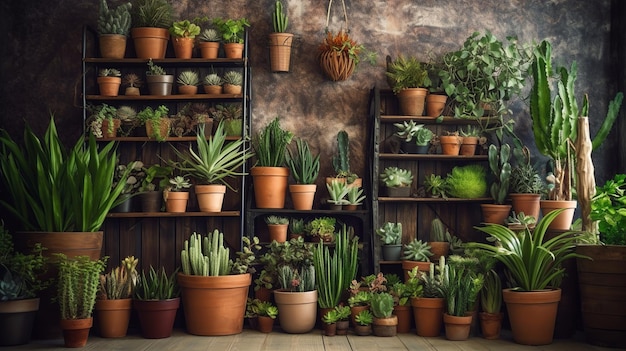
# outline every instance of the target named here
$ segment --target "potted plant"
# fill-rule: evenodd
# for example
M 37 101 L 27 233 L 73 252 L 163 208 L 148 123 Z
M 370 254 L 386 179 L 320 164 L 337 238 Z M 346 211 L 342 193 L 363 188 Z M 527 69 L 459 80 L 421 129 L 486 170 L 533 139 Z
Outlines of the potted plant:
M 279 312 L 279 318 L 281 327 L 285 332 L 298 334 L 303 333 L 307 333 L 312 330 L 317 319 L 317 308 L 318 292 L 316 289 L 316 277 L 315 270 L 310 261 L 301 261 L 300 263 L 286 264 L 282 264 L 278 266 L 278 285 L 279 289 L 274 291 L 274 296 Z
M 161 59 L 165 57 L 166 50 L 169 39 L 169 34 L 168 29 L 172 23 L 173 9 L 167 0 L 134 0 L 131 12 L 132 27 L 130 32 L 133 39 L 137 58 L 144 59 Z
M 437 58 L 423 64 L 427 72 L 427 78 L 424 82 L 424 87 L 428 89 L 429 93 L 426 97 L 426 116 L 437 118 L 443 114 L 448 98 L 445 92 L 441 78 L 441 73 L 443 70 L 443 63 L 441 58 Z
M 413 179 L 412 171 L 395 167 L 386 167 L 383 172 L 379 176 L 380 181 L 382 182 L 386 189 L 386 195 L 390 197 L 410 197 L 411 193 L 411 186 Z
M 343 205 L 347 203 L 345 199 L 348 193 L 349 189 L 345 182 L 341 182 L 335 179 L 334 178 L 330 184 L 326 183 L 329 196 L 328 202 L 331 210 L 341 210 Z
M 398 320 L 397 331 L 399 333 L 410 333 L 412 316 L 412 308 L 410 302 L 410 298 L 419 296 L 421 294 L 422 288 L 418 280 L 410 280 L 405 283 L 401 282 L 399 276 L 395 274 L 389 274 L 387 277 L 387 284 L 388 292 L 392 295 L 394 302 L 393 314 L 397 316 Z
M 304 236 L 305 230 L 305 223 L 304 219 L 300 218 L 292 218 L 290 221 L 289 225 L 290 239 L 296 239 Z
M 163 195 L 166 206 L 166 212 L 182 213 L 186 212 L 187 203 L 189 196 L 189 192 L 185 190 L 190 188 L 191 184 L 188 179 L 184 176 L 178 175 L 169 179 L 169 186 L 163 191 Z
M 172 42 L 176 58 L 185 59 L 191 59 L 194 45 L 195 37 L 200 34 L 201 28 L 197 23 L 202 21 L 202 18 L 197 18 L 192 21 L 188 20 L 174 21 L 169 28 L 169 33 L 171 34 Z M 204 20 L 209 20 L 205 18 Z
M 416 151 L 420 154 L 426 154 L 429 152 L 431 140 L 433 139 L 434 133 L 429 129 L 422 126 L 422 127 L 418 129 L 415 138 L 415 143 L 417 147 Z
M 322 321 L 324 324 L 324 335 L 327 336 L 335 336 L 336 334 L 336 324 L 339 319 L 337 311 L 333 308 L 329 308 L 331 309 L 327 309 L 326 313 L 322 316 Z
M 143 163 L 140 161 L 131 161 L 128 165 L 118 164 L 116 167 L 116 172 L 114 176 L 114 180 L 113 187 L 117 186 L 118 182 L 122 181 L 123 177 L 127 174 L 125 178 L 125 185 L 120 195 L 121 203 L 112 209 L 112 212 L 131 212 L 134 210 L 133 201 L 133 197 L 139 194 L 139 190 L 145 174 L 143 170 Z
M 95 305 L 96 316 L 100 336 L 106 338 L 117 338 L 126 336 L 129 322 L 132 305 L 132 298 L 138 275 L 136 268 L 138 261 L 134 256 L 128 256 L 122 260 L 122 265 L 113 269 L 108 273 L 100 275 L 98 289 Z
M 509 191 L 511 171 L 511 164 L 509 163 L 510 155 L 510 144 L 505 144 L 499 147 L 491 143 L 489 147 L 488 159 L 489 161 L 489 168 L 493 177 L 493 181 L 490 188 L 490 194 L 495 203 L 491 204 L 481 204 L 481 208 L 483 213 L 483 219 L 485 223 L 490 223 L 503 224 L 509 214 L 511 209 L 511 205 L 505 204 Z
M 139 96 L 140 92 L 139 88 L 143 85 L 143 82 L 137 74 L 131 73 L 129 73 L 123 76 L 123 83 L 126 87 L 125 91 L 125 95 L 130 96 Z
M 171 92 L 174 79 L 174 75 L 167 74 L 164 68 L 156 64 L 155 65 L 151 58 L 148 62 L 148 71 L 146 71 L 146 79 L 148 86 L 149 91 L 151 95 L 163 96 L 167 95 L 171 95 Z
M 479 126 L 467 125 L 466 129 L 460 129 L 460 134 L 463 138 L 459 154 L 462 155 L 472 156 L 475 155 L 477 146 L 478 146 L 481 133 Z
M 404 271 L 405 281 L 409 279 L 409 273 L 414 267 L 418 267 L 419 271 L 425 272 L 429 270 L 430 266 L 430 258 L 433 254 L 430 246 L 427 242 L 423 242 L 422 240 L 416 238 L 404 245 L 402 260 L 402 267 Z
M 429 269 L 425 271 L 419 271 L 417 266 L 408 272 L 409 279 L 407 281 L 413 284 L 420 284 L 422 288 L 421 294 L 411 297 L 411 303 L 413 310 L 416 327 L 416 335 L 424 337 L 436 337 L 440 335 L 443 324 L 443 318 L 445 303 L 444 295 L 445 283 L 443 274 L 445 269 L 445 257 L 441 256 L 437 265 L 433 263 L 429 263 Z
M 335 177 L 326 177 L 326 183 L 331 183 L 333 179 L 347 183 L 349 186 L 362 187 L 362 179 L 355 173 L 350 170 L 350 152 L 349 137 L 346 131 L 343 130 L 338 132 L 336 140 L 337 140 L 337 154 L 333 156 L 332 160 L 333 168 L 335 172 Z
M 99 70 L 98 75 L 97 82 L 99 86 L 100 94 L 101 96 L 105 96 L 114 97 L 118 96 L 119 90 L 121 83 L 121 74 L 119 70 L 114 68 L 107 68 Z
M 242 88 L 243 82 L 243 76 L 240 72 L 231 70 L 226 72 L 222 78 L 223 82 L 223 94 L 229 94 L 238 95 L 242 94 L 243 86 Z
M 473 317 L 472 312 L 476 303 L 476 299 L 482 287 L 483 282 L 483 278 L 482 274 L 474 272 L 479 259 L 472 257 L 451 256 L 448 264 L 445 268 L 443 274 L 444 283 L 443 286 L 443 295 L 446 301 L 446 305 L 445 312 L 443 316 L 446 338 L 453 341 L 468 340 Z
M 227 187 L 232 190 L 236 190 L 225 180 L 229 178 L 246 175 L 242 170 L 243 165 L 252 155 L 247 147 L 245 139 L 238 139 L 234 141 L 227 141 L 222 122 L 220 122 L 214 135 L 207 139 L 204 135 L 204 127 L 200 127 L 201 132 L 196 135 L 196 151 L 190 146 L 188 152 L 184 153 L 173 147 L 174 153 L 178 156 L 179 162 L 172 163 L 173 167 L 199 181 L 200 184 L 195 185 L 195 190 L 201 212 L 221 212 L 224 196 Z
M 483 227 L 475 228 L 490 235 L 496 239 L 499 246 L 490 245 L 482 243 L 467 243 L 468 248 L 483 250 L 492 255 L 505 266 L 515 283 L 516 287 L 503 290 L 503 299 L 506 303 L 514 339 L 517 343 L 529 345 L 544 345 L 552 342 L 557 309 L 561 294 L 559 285 L 564 272 L 562 264 L 565 260 L 581 256 L 573 252 L 576 238 L 568 232 L 559 234 L 548 240 L 544 240 L 550 222 L 564 210 L 556 210 L 545 215 L 537 224 L 532 232 L 527 228 L 520 232 L 515 232 L 508 228 L 498 224 L 487 224 Z M 529 308 L 533 309 L 533 318 L 528 320 Z M 537 302 L 543 307 L 537 307 Z
M 373 316 L 369 309 L 365 309 L 367 310 L 360 311 L 355 317 L 356 324 L 354 326 L 354 331 L 356 335 L 363 336 L 369 336 L 372 332 L 372 328 L 371 324 L 373 323 Z
M 210 73 L 205 76 L 203 80 L 204 89 L 206 94 L 222 94 L 223 88 L 223 79 L 216 73 Z
M 160 142 L 165 141 L 170 132 L 171 121 L 168 115 L 168 109 L 165 105 L 161 105 L 154 109 L 148 106 L 141 111 L 137 113 L 137 118 L 145 127 L 146 133 L 149 138 L 155 139 Z
M 285 13 L 282 2 L 278 0 L 274 4 L 274 11 L 272 15 L 273 32 L 269 34 L 270 56 L 270 64 L 272 72 L 289 72 L 290 68 L 290 63 L 291 47 L 293 39 L 293 33 L 286 33 L 288 22 L 288 17 Z
M 92 260 L 87 256 L 79 256 L 71 258 L 58 252 L 55 256 L 58 267 L 58 287 L 57 300 L 60 310 L 61 326 L 66 347 L 81 347 L 85 346 L 89 335 L 89 331 L 93 323 L 92 314 L 97 295 L 100 274 L 106 266 L 106 257 L 96 260 Z
M 512 210 L 516 213 L 522 213 L 534 217 L 537 221 L 540 211 L 540 199 L 545 190 L 545 186 L 543 181 L 535 168 L 531 163 L 530 152 L 526 146 L 520 148 L 516 147 L 513 151 L 516 161 L 516 165 L 511 169 L 510 184 L 510 192 L 509 196 L 512 202 Z
M 322 43 L 319 47 L 319 54 L 318 59 L 322 70 L 328 78 L 334 81 L 343 81 L 350 77 L 358 66 L 361 60 L 361 54 L 367 54 L 370 61 L 375 61 L 373 56 L 366 52 L 365 47 L 361 44 L 359 44 L 352 38 L 347 30 L 340 30 L 335 34 L 331 31 L 326 30 L 326 35 Z
M 169 183 L 169 177 L 172 172 L 172 167 L 168 166 L 162 166 L 158 164 L 154 164 L 149 167 L 144 167 L 143 169 L 145 176 L 141 183 L 140 189 L 139 187 L 142 212 L 159 212 L 161 208 L 162 191 Z M 158 179 L 159 181 L 155 184 Z
M 261 301 L 256 299 L 252 301 L 253 305 L 253 309 L 257 317 L 257 326 L 259 331 L 263 333 L 271 333 L 273 329 L 274 322 L 278 314 L 278 308 L 269 301 Z
M 320 165 L 319 158 L 319 154 L 314 156 L 310 149 L 308 144 L 305 140 L 298 138 L 296 141 L 296 150 L 287 149 L 286 161 L 291 174 L 296 184 L 289 184 L 289 189 L 295 210 L 312 210 L 314 199 L 317 186 L 315 183 L 319 174 Z
M 433 136 L 432 130 L 425 128 L 423 124 L 417 124 L 412 120 L 409 121 L 404 121 L 401 123 L 394 123 L 394 126 L 399 130 L 394 134 L 403 139 L 402 150 L 406 153 L 427 153 L 428 149 L 428 145 Z
M 457 156 L 460 152 L 461 144 L 462 146 L 463 137 L 460 136 L 458 131 L 445 131 L 446 135 L 439 135 L 439 142 L 441 146 L 441 150 L 443 155 Z
M 289 174 L 289 169 L 285 167 L 287 148 L 293 137 L 293 133 L 281 128 L 279 117 L 276 117 L 267 125 L 254 135 L 252 139 L 252 146 L 255 152 L 257 162 L 250 172 L 253 178 L 253 184 L 255 197 L 255 201 L 257 208 L 284 208 L 285 195 L 287 188 L 287 182 Z
M 136 286 L 133 301 L 133 306 L 137 311 L 142 337 L 150 339 L 166 338 L 171 336 L 176 315 L 178 309 L 180 304 L 179 289 L 176 279 L 177 270 L 168 276 L 164 267 L 157 272 L 151 265 L 148 274 L 144 270 L 140 275 Z
M 270 215 L 265 218 L 265 221 L 268 226 L 269 236 L 269 241 L 285 242 L 287 241 L 287 232 L 289 224 L 289 220 L 287 217 L 283 217 L 275 215 Z
M 348 303 L 350 307 L 351 311 L 351 320 L 354 327 L 357 324 L 356 317 L 361 312 L 366 310 L 369 311 L 370 301 L 371 297 L 371 293 L 365 289 L 361 289 L 361 284 L 354 279 L 351 283 L 349 291 L 350 291 L 350 296 L 348 299 Z M 370 334 L 371 332 L 371 325 L 370 327 Z
M 376 233 L 381 241 L 382 245 L 381 247 L 383 259 L 387 261 L 398 261 L 402 253 L 402 223 L 398 223 L 386 222 L 384 225 L 376 230 Z
M 434 262 L 439 262 L 439 257 L 448 255 L 450 248 L 450 244 L 448 240 L 451 236 L 447 228 L 441 220 L 440 218 L 434 218 L 431 222 L 431 226 L 429 235 L 431 240 L 427 243 L 431 247 L 431 251 L 433 254 L 429 259 Z
M 213 23 L 221 33 L 226 57 L 232 59 L 240 59 L 243 57 L 243 53 L 245 37 L 245 27 L 251 26 L 246 18 L 230 19 L 214 18 Z
M 87 130 L 97 138 L 112 138 L 116 137 L 122 121 L 117 116 L 117 108 L 116 108 L 105 103 L 103 103 L 96 106 L 90 105 L 88 109 L 90 115 L 87 121 Z
M 339 305 L 334 308 L 337 314 L 336 329 L 336 335 L 347 335 L 350 323 L 349 319 L 351 315 L 351 311 L 349 306 L 345 305 Z
M 199 40 L 198 46 L 200 49 L 201 57 L 205 59 L 217 59 L 218 55 L 221 38 L 220 33 L 214 28 L 204 28 L 201 32 L 198 38 Z
M 362 188 L 352 187 L 348 187 L 347 195 L 344 202 L 343 209 L 348 210 L 355 210 L 364 203 L 362 202 L 367 198 L 363 194 L 364 190 Z
M 381 292 L 372 294 L 370 302 L 370 308 L 374 317 L 373 320 L 372 327 L 374 335 L 379 336 L 395 336 L 397 332 L 397 326 L 398 320 L 396 315 L 392 315 L 394 303 L 393 298 L 388 292 Z
M 43 274 L 47 271 L 48 258 L 42 255 L 44 248 L 39 244 L 35 244 L 33 250 L 26 254 L 15 251 L 11 235 L 4 226 L 4 222 L 0 222 L 0 327 L 4 331 L 0 337 L 0 346 L 7 346 L 19 345 L 29 343 L 36 315 L 39 308 L 40 299 L 37 294 L 50 285 L 51 281 L 43 278 Z
M 306 227 L 306 231 L 308 235 L 312 237 L 313 241 L 324 242 L 332 242 L 335 237 L 335 230 L 336 218 L 324 216 L 325 217 L 318 217 L 307 223 Z
M 190 334 L 207 336 L 228 335 L 238 334 L 242 331 L 248 291 L 251 282 L 250 265 L 255 261 L 255 252 L 259 249 L 258 238 L 243 237 L 242 251 L 238 252 L 234 263 L 229 257 L 230 249 L 224 246 L 223 234 L 217 229 L 207 235 L 193 234 L 186 240 L 181 254 L 182 270 L 176 277 L 181 290 L 187 330 Z M 215 318 L 206 319 L 207 314 Z M 214 258 L 209 260 L 209 256 Z
M 479 315 L 482 334 L 485 339 L 499 339 L 501 327 L 503 317 L 503 313 L 501 312 L 502 296 L 502 286 L 500 278 L 496 271 L 492 269 L 485 274 L 484 278 L 483 287 L 480 294 L 480 298 L 482 311 Z
M 97 27 L 100 53 L 102 58 L 123 59 L 125 55 L 126 44 L 127 38 L 129 34 L 131 22 L 130 10 L 132 6 L 131 2 L 121 4 L 114 9 L 109 8 L 106 0 L 101 0 L 98 14 Z
M 394 93 L 398 96 L 400 111 L 403 115 L 416 116 L 423 116 L 425 99 L 428 91 L 425 87 L 425 83 L 428 78 L 428 72 L 423 64 L 414 57 L 406 58 L 400 54 L 394 61 L 388 63 L 386 75 L 391 80 Z
M 424 178 L 424 184 L 426 192 L 433 198 L 447 198 L 447 179 L 443 178 L 439 175 L 433 174 L 432 173 Z
M 452 172 L 446 176 L 445 183 L 447 194 L 452 197 L 472 199 L 470 198 L 482 198 L 487 196 L 488 188 L 486 170 L 484 166 L 479 164 L 471 164 L 464 166 L 457 166 L 453 167 Z
M 576 252 L 592 259 L 576 258 L 583 324 L 587 341 L 593 344 L 605 346 L 622 348 L 626 346 L 623 339 L 619 335 L 623 334 L 624 326 L 616 324 L 608 326 L 605 322 L 613 318 L 624 318 L 624 290 L 615 286 L 623 281 L 625 276 L 626 238 L 624 227 L 626 220 L 625 209 L 626 205 L 622 201 L 626 187 L 626 174 L 616 174 L 613 178 L 606 181 L 602 186 L 598 186 L 596 195 L 592 199 L 590 216 L 593 221 L 597 221 L 599 235 L 594 234 L 591 242 L 579 243 L 576 247 Z
M 200 83 L 199 77 L 197 72 L 192 70 L 183 70 L 179 75 L 177 79 L 177 83 L 179 84 L 178 90 L 179 94 L 192 95 L 196 94 Z

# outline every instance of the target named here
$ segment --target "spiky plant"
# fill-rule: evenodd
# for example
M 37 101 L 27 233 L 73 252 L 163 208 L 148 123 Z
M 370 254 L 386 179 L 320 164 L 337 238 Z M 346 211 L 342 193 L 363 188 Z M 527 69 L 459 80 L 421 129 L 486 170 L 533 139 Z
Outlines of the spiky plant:
M 180 73 L 177 79 L 177 83 L 184 85 L 196 86 L 200 84 L 200 81 L 199 76 L 197 72 L 192 70 L 185 70 Z
M 243 76 L 241 72 L 235 71 L 229 71 L 225 73 L 223 78 L 224 84 L 237 85 L 242 85 L 243 83 Z

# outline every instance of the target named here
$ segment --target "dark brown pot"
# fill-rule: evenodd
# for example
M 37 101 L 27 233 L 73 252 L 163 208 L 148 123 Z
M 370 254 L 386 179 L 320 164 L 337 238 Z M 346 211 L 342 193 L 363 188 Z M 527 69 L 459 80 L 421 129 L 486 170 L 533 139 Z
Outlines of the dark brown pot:
M 274 319 L 270 317 L 264 316 L 258 316 L 257 319 L 257 328 L 260 332 L 265 333 L 271 333 L 273 329 L 274 321 Z
M 397 335 L 397 330 L 398 320 L 397 316 L 393 315 L 388 318 L 378 318 L 374 317 L 373 321 L 372 328 L 374 335 L 381 337 L 388 337 Z
M 538 291 L 532 291 L 524 292 L 511 289 L 503 289 L 503 300 L 506 304 L 508 314 L 514 341 L 520 344 L 527 345 L 546 345 L 552 343 L 558 305 L 561 295 L 561 289 L 549 289 Z
M 367 336 L 371 334 L 372 332 L 372 326 L 370 325 L 360 325 L 358 324 L 354 326 L 354 331 L 356 335 L 363 336 Z
M 358 324 L 355 319 L 356 317 L 361 311 L 369 309 L 369 306 L 367 305 L 363 306 L 351 306 L 351 321 L 353 326 L 357 326 Z
M 336 323 L 333 323 L 327 324 L 325 322 L 324 327 L 324 335 L 327 336 L 335 336 L 336 334 Z
M 88 318 L 84 319 L 80 319 L 60 320 L 60 325 L 63 332 L 64 343 L 65 347 L 72 348 L 77 348 L 84 347 L 86 344 L 89 336 L 89 332 L 92 326 L 93 322 L 93 318 Z
M 0 346 L 9 346 L 26 344 L 30 341 L 34 323 L 39 308 L 40 298 L 33 298 L 31 299 L 13 300 L 0 302 L 0 329 L 3 333 L 0 333 Z
M 406 283 L 409 279 L 408 272 L 412 270 L 413 268 L 417 266 L 419 271 L 424 272 L 429 272 L 431 263 L 430 261 L 424 262 L 417 261 L 403 260 L 402 263 L 402 268 L 404 272 L 404 280 Z
M 405 305 L 401 306 L 397 305 L 394 307 L 393 314 L 396 315 L 398 321 L 397 328 L 397 333 L 409 333 L 411 328 L 412 312 L 412 307 L 409 305 Z
M 341 320 L 336 323 L 336 334 L 339 335 L 347 335 L 349 327 L 349 320 Z
M 161 208 L 162 198 L 162 191 L 149 191 L 139 195 L 141 202 L 143 212 L 160 212 Z
M 126 336 L 129 322 L 132 305 L 132 301 L 131 297 L 126 299 L 97 300 L 94 307 L 95 311 L 96 321 L 100 336 L 104 338 L 118 338 Z
M 387 194 L 388 197 L 410 197 L 411 193 L 411 187 L 409 186 L 403 186 L 399 187 L 385 187 Z
M 433 262 L 437 263 L 439 262 L 439 258 L 443 256 L 445 257 L 448 255 L 450 246 L 449 242 L 428 242 L 428 243 L 431 247 L 431 252 L 434 254 L 430 257 L 430 261 Z
M 133 303 L 138 315 L 142 337 L 149 339 L 167 338 L 171 336 L 175 319 L 180 303 L 180 297 L 164 300 L 134 300 Z
M 480 323 L 483 338 L 491 340 L 493 339 L 497 339 L 500 337 L 501 325 L 502 325 L 503 313 L 492 313 L 482 312 L 479 313 Z

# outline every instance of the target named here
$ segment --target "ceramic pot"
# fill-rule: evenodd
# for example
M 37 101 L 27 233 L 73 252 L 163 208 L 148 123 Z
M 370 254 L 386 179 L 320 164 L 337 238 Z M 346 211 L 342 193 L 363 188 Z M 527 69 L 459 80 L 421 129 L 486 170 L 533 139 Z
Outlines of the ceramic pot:
M 131 297 L 126 299 L 98 300 L 97 299 L 94 307 L 96 319 L 96 323 L 101 337 L 106 338 L 118 338 L 126 336 L 130 318 L 130 314 L 132 306 L 132 301 Z
M 189 193 L 185 191 L 176 192 L 170 191 L 166 193 L 166 211 L 172 213 L 182 213 L 186 212 L 187 203 L 189 198 Z
M 476 148 L 478 144 L 478 138 L 476 137 L 463 137 L 461 146 L 459 152 L 460 155 L 469 156 L 473 156 L 476 152 Z
M 221 212 L 223 204 L 224 197 L 226 192 L 226 186 L 217 184 L 211 184 L 209 185 L 195 185 L 195 191 L 200 211 L 205 212 Z
M 408 88 L 400 91 L 397 95 L 399 103 L 400 112 L 404 115 L 413 116 L 422 116 L 424 111 L 425 101 L 427 93 L 427 89 L 421 88 Z
M 479 313 L 480 323 L 483 338 L 491 340 L 494 339 L 498 339 L 500 335 L 501 328 L 503 316 L 503 313 L 492 313 L 482 312 Z
M 443 135 L 439 137 L 442 151 L 442 154 L 454 156 L 459 154 L 463 137 L 458 136 Z
M 198 44 L 199 50 L 200 48 L 201 57 L 205 59 L 214 59 L 218 58 L 219 47 L 220 43 L 218 42 L 199 42 Z
M 361 311 L 369 309 L 369 305 L 365 305 L 363 306 L 355 305 L 357 306 L 352 306 L 350 307 L 351 311 L 351 317 L 350 319 L 353 327 L 357 326 L 358 324 L 355 319 L 356 317 Z
M 402 254 L 402 244 L 394 245 L 386 244 L 388 245 L 382 245 L 381 248 L 382 252 L 383 260 L 388 261 L 399 261 Z
M 287 241 L 287 236 L 288 224 L 267 224 L 268 228 L 269 236 L 269 242 L 275 241 L 279 243 L 283 243 Z
M 385 187 L 387 196 L 390 197 L 410 197 L 411 193 L 411 187 L 409 186 L 403 186 L 399 187 Z
M 188 38 L 178 37 L 172 36 L 171 38 L 176 58 L 183 59 L 188 59 L 192 58 L 194 44 L 195 38 Z
M 276 208 L 280 209 L 284 208 L 285 196 L 287 188 L 287 184 L 289 173 L 289 169 L 285 167 L 252 167 L 250 173 L 253 178 L 253 187 L 254 189 L 256 208 Z
M 161 208 L 162 191 L 149 191 L 139 195 L 143 212 L 160 212 Z
M 448 340 L 456 341 L 460 341 L 467 340 L 469 337 L 472 319 L 472 315 L 466 316 L 454 316 L 444 313 L 443 318 L 444 323 L 445 327 L 445 335 Z
M 223 87 L 223 93 L 226 94 L 238 95 L 242 94 L 243 88 L 241 85 L 224 84 Z
M 336 334 L 336 323 L 329 323 L 331 324 L 325 323 L 324 326 L 324 335 L 327 336 L 335 336 Z
M 295 210 L 311 210 L 313 207 L 314 200 L 317 184 L 290 184 L 289 189 L 293 204 Z
M 510 213 L 512 205 L 483 204 L 481 204 L 481 207 L 483 215 L 483 221 L 486 223 L 490 223 L 504 225 L 505 220 L 507 219 Z
M 134 307 L 137 311 L 142 337 L 150 339 L 170 338 L 172 332 L 175 319 L 180 303 L 180 297 L 164 300 L 133 300 Z
M 164 96 L 171 95 L 174 79 L 174 75 L 146 75 L 146 80 L 150 94 L 151 95 L 160 96 Z
M 169 34 L 168 29 L 164 28 L 142 27 L 138 27 L 134 28 L 131 28 L 131 36 L 133 39 L 137 58 L 142 59 L 163 59 L 165 56 L 167 46 L 170 35 Z
M 0 334 L 0 346 L 10 346 L 26 344 L 30 341 L 34 323 L 39 308 L 40 298 L 33 298 L 27 299 L 4 301 L 0 302 L 0 330 L 3 330 Z
M 443 318 L 445 299 L 441 298 L 425 298 L 421 297 L 419 298 L 411 298 L 411 303 L 413 310 L 416 327 L 416 333 L 418 336 L 429 337 L 436 337 L 440 335 L 443 323 Z
M 398 322 L 397 327 L 397 333 L 409 333 L 411 328 L 412 314 L 412 307 L 409 305 L 395 305 L 394 308 L 393 313 L 397 318 Z
M 235 59 L 240 59 L 244 56 L 243 55 L 244 44 L 234 43 L 224 43 L 223 45 L 225 53 L 226 58 Z
M 386 318 L 378 318 L 374 317 L 373 321 L 372 328 L 374 335 L 381 337 L 385 337 L 396 336 L 397 332 L 398 318 L 394 315 L 390 316 L 392 317 Z
M 404 280 L 405 282 L 409 280 L 408 272 L 412 270 L 413 268 L 417 266 L 419 271 L 424 272 L 429 272 L 431 263 L 430 261 L 424 262 L 407 260 L 403 260 L 402 263 L 402 268 L 404 272 Z
M 336 322 L 336 334 L 339 335 L 347 335 L 349 327 L 349 320 L 341 320 Z
M 447 99 L 447 95 L 435 94 L 430 93 L 426 97 L 426 115 L 430 117 L 436 118 L 442 115 Z
M 318 295 L 316 290 L 305 292 L 293 292 L 278 290 L 274 290 L 274 299 L 279 311 L 278 316 L 281 328 L 285 333 L 300 334 L 309 332 L 314 328 L 317 317 L 317 299 Z
M 77 348 L 84 347 L 86 344 L 89 336 L 89 332 L 93 324 L 93 318 L 86 318 L 84 319 L 74 319 L 66 320 L 62 319 L 60 322 L 60 325 L 63 332 L 64 343 L 65 347 L 72 348 Z
M 557 209 L 565 208 L 566 210 L 562 212 L 549 224 L 548 229 L 553 230 L 570 230 L 575 210 L 577 206 L 577 201 L 568 201 L 546 200 L 540 200 L 541 211 L 544 216 L 553 211 Z
M 99 37 L 99 43 L 100 53 L 102 58 L 123 59 L 125 55 L 126 46 L 127 38 L 125 35 L 117 34 L 100 34 Z
M 223 87 L 220 85 L 204 85 L 203 87 L 206 94 L 215 95 L 217 95 L 222 94 L 223 91 Z
M 512 210 L 517 214 L 524 212 L 525 215 L 532 216 L 537 220 L 539 219 L 540 209 L 540 203 L 541 195 L 539 194 L 512 193 L 508 195 L 511 197 L 512 205 Z
M 372 326 L 370 325 L 360 325 L 358 324 L 354 326 L 354 331 L 356 335 L 363 336 L 367 336 L 371 334 L 372 332 Z
M 432 262 L 437 263 L 439 262 L 439 258 L 443 256 L 445 257 L 447 256 L 449 252 L 450 244 L 449 242 L 428 242 L 428 243 L 431 247 L 431 251 L 433 254 L 430 258 L 431 263 Z
M 193 95 L 197 94 L 198 88 L 197 86 L 191 85 L 179 85 L 178 89 L 178 93 L 182 95 Z
M 104 77 L 98 77 L 97 82 L 99 86 L 100 95 L 103 96 L 114 97 L 118 96 L 121 83 L 121 77 L 112 77 L 106 76 Z
M 270 317 L 266 316 L 258 316 L 257 319 L 257 328 L 260 332 L 265 333 L 270 333 L 272 332 L 274 323 L 274 319 Z

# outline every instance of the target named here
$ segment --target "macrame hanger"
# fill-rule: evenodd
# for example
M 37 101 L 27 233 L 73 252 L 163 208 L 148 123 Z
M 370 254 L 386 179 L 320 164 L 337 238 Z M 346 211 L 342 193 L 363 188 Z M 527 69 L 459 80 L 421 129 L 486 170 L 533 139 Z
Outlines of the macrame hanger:
M 344 0 L 341 0 L 344 15 L 344 19 L 346 26 L 346 33 L 349 33 L 349 28 L 348 23 L 347 12 L 345 2 Z M 333 0 L 329 0 L 329 3 L 327 11 L 326 28 L 326 32 L 330 31 L 329 30 L 329 24 L 331 7 L 333 2 Z

